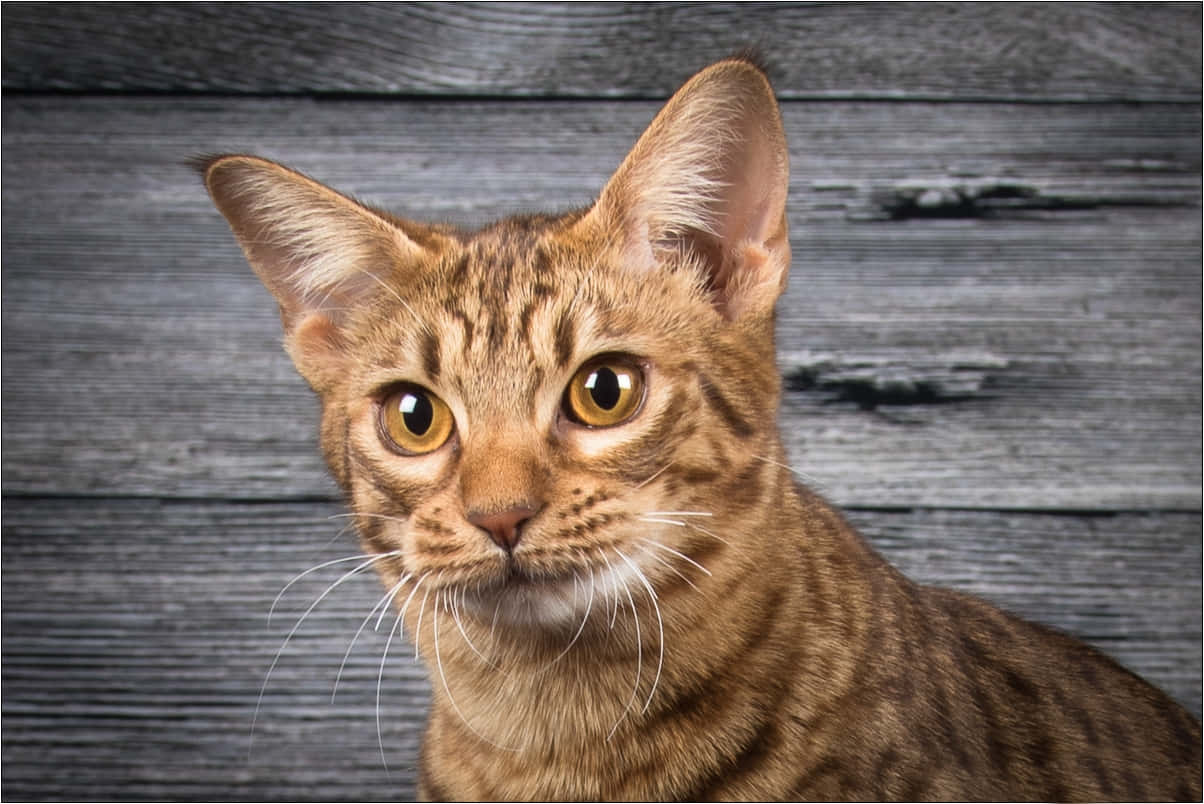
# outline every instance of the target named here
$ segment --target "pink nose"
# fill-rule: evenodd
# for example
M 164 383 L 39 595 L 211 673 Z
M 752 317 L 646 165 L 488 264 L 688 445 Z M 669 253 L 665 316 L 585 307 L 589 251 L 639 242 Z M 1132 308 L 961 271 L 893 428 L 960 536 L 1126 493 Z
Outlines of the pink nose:
M 487 532 L 492 540 L 508 553 L 512 552 L 520 540 L 522 525 L 536 513 L 536 509 L 528 506 L 516 506 L 507 510 L 487 513 L 474 512 L 468 515 L 468 521 Z

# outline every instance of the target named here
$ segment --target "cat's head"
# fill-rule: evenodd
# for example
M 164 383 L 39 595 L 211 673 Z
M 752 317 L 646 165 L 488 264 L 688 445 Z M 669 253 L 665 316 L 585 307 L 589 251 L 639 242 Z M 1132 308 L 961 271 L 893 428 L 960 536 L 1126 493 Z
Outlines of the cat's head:
M 765 478 L 778 449 L 775 428 L 779 383 L 773 355 L 773 309 L 786 280 L 790 255 L 786 229 L 787 151 L 776 101 L 761 70 L 734 58 L 705 69 L 678 91 L 652 123 L 589 209 L 561 216 L 514 218 L 471 233 L 406 221 L 367 207 L 285 167 L 251 156 L 221 156 L 203 164 L 205 183 L 260 278 L 278 299 L 289 352 L 300 372 L 323 399 L 322 446 L 335 477 L 346 491 L 367 549 L 395 555 L 380 564 L 387 582 L 422 579 L 428 587 L 472 590 L 464 599 L 509 622 L 545 626 L 579 619 L 578 585 L 619 586 L 642 574 L 654 585 L 698 580 L 707 556 L 728 548 L 743 515 L 770 493 Z

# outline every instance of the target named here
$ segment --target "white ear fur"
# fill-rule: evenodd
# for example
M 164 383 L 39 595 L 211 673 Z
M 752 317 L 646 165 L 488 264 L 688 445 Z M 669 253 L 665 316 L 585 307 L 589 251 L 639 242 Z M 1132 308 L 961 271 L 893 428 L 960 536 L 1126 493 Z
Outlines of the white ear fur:
M 309 178 L 268 160 L 242 155 L 216 157 L 201 165 L 205 183 L 216 205 L 231 226 L 251 266 L 278 301 L 287 333 L 308 314 L 321 314 L 336 321 L 342 311 L 374 293 L 387 292 L 380 286 L 381 277 L 422 257 L 423 249 L 383 216 Z
M 694 76 L 665 105 L 605 187 L 596 205 L 581 223 L 620 232 L 625 263 L 646 270 L 675 253 L 699 260 L 717 307 L 732 320 L 752 312 L 769 313 L 785 284 L 791 254 L 786 234 L 785 205 L 788 186 L 788 151 L 777 104 L 765 74 L 750 62 L 734 59 L 717 63 Z

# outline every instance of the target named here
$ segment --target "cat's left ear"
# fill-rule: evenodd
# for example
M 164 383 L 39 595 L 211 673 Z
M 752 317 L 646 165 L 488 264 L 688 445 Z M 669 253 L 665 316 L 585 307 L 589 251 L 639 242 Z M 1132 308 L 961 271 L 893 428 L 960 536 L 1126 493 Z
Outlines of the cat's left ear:
M 770 314 L 786 283 L 790 260 L 785 207 L 788 188 L 788 150 L 777 102 L 765 73 L 750 60 L 735 57 L 708 67 L 689 80 L 661 110 L 600 194 L 599 200 L 578 225 L 599 227 L 598 231 L 622 234 L 623 263 L 637 270 L 650 270 L 676 255 L 687 254 L 700 261 L 715 305 L 730 320 Z

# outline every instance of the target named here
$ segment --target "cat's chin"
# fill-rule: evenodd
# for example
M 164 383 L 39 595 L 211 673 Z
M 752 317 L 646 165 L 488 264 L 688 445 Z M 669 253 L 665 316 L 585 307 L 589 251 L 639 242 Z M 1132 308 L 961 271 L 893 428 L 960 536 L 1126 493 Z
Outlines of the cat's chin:
M 501 626 L 546 629 L 577 628 L 588 610 L 599 605 L 604 593 L 591 588 L 591 584 L 598 587 L 598 582 L 572 574 L 557 576 L 535 575 L 512 565 L 492 583 L 474 588 L 464 595 L 464 605 L 470 613 L 491 627 Z

